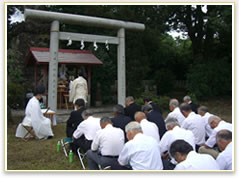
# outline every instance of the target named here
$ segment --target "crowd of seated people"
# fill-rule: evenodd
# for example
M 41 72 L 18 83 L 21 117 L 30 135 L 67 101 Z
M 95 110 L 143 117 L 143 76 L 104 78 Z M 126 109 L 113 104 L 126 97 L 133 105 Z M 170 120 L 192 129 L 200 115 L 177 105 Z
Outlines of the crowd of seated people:
M 151 98 L 147 97 L 144 100 L 144 105 L 140 106 L 135 103 L 133 96 L 128 96 L 125 102 L 126 107 L 118 104 L 113 107 L 113 118 L 105 117 L 100 118 L 95 118 L 90 110 L 85 108 L 85 102 L 82 98 L 75 101 L 75 106 L 76 110 L 71 113 L 66 125 L 66 136 L 72 138 L 73 142 L 70 146 L 75 154 L 78 147 L 85 153 L 88 169 L 93 170 L 108 168 L 112 170 L 202 170 L 233 170 L 232 155 L 233 148 L 232 137 L 232 124 L 209 112 L 207 107 L 194 104 L 189 96 L 185 96 L 181 105 L 177 99 L 172 98 L 169 103 L 169 108 L 170 112 L 164 120 L 161 108 L 152 102 Z M 43 91 L 36 92 L 36 99 L 40 98 Z M 34 120 L 28 115 L 34 124 Z M 37 131 L 36 135 L 41 138 Z M 49 133 L 46 137 L 53 134 Z
M 142 107 L 135 104 L 133 96 L 126 97 L 126 108 L 119 104 L 113 107 L 113 118 L 105 117 L 98 119 L 94 118 L 92 113 L 88 110 L 83 111 L 81 115 L 84 120 L 78 126 L 73 133 L 72 136 L 76 147 L 82 147 L 86 155 L 87 164 L 90 170 L 96 170 L 110 167 L 111 170 L 205 170 L 232 170 L 232 124 L 222 120 L 222 119 L 208 112 L 207 107 L 193 104 L 189 96 L 184 97 L 184 102 L 180 104 L 178 100 L 174 98 L 170 100 L 169 105 L 170 112 L 164 120 L 160 108 L 157 104 L 152 105 L 150 97 L 145 98 L 144 104 Z

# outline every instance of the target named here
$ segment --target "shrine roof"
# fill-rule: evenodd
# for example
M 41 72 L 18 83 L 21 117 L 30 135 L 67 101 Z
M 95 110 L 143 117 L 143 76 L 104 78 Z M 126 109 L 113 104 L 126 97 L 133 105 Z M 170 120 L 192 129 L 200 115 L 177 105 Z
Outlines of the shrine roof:
M 64 49 L 59 49 L 58 56 L 58 63 L 63 64 L 72 64 L 91 65 L 101 65 L 104 63 L 98 59 L 91 51 L 78 50 Z M 26 65 L 29 65 L 34 63 L 39 64 L 45 64 L 49 63 L 50 59 L 50 53 L 49 48 L 39 48 L 31 47 L 29 51 L 29 53 L 25 62 Z

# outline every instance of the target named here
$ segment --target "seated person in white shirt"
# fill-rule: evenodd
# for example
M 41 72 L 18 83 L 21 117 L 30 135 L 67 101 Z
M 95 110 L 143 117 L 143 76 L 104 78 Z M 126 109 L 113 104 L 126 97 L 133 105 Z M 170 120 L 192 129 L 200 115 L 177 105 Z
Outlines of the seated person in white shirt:
M 213 131 L 213 130 L 209 124 L 208 125 L 208 121 L 209 117 L 213 116 L 213 114 L 211 114 L 208 112 L 208 108 L 205 106 L 200 106 L 198 109 L 198 114 L 201 115 L 202 119 L 203 118 L 205 122 L 205 124 L 206 138 L 210 137 Z
M 218 156 L 216 160 L 221 170 L 232 170 L 232 132 L 228 130 L 222 130 L 218 132 L 216 138 L 216 142 L 218 146 L 220 151 L 221 151 Z
M 183 140 L 176 140 L 171 144 L 169 152 L 170 154 L 178 163 L 175 168 L 174 170 L 202 170 L 200 171 L 207 170 L 219 170 L 219 166 L 216 161 L 212 156 L 205 154 L 200 154 L 195 152 L 190 144 Z
M 199 153 L 209 154 L 215 158 L 216 159 L 219 153 L 217 150 L 217 147 L 215 147 L 216 141 L 216 137 L 217 133 L 221 130 L 227 130 L 232 131 L 232 124 L 224 121 L 220 118 L 218 116 L 212 115 L 214 116 L 209 117 L 208 122 L 211 127 L 213 130 L 212 134 L 211 135 L 207 140 L 204 145 L 199 148 Z
M 93 113 L 89 110 L 84 110 L 81 115 L 84 120 L 79 124 L 77 128 L 74 132 L 72 137 L 73 141 L 73 144 L 75 144 L 77 148 L 79 147 L 85 152 L 91 148 L 91 144 L 95 136 L 97 131 L 100 130 L 100 123 L 98 118 L 93 117 Z
M 172 143 L 176 140 L 184 140 L 190 144 L 193 148 L 194 151 L 195 149 L 195 139 L 194 135 L 190 130 L 186 130 L 182 128 L 181 129 L 177 119 L 175 118 L 169 118 L 166 122 L 166 127 L 168 131 L 165 133 L 160 142 L 160 147 L 161 155 L 163 159 L 164 167 L 164 169 L 169 170 L 174 168 L 176 163 L 174 162 L 176 161 L 172 160 L 170 162 L 170 156 L 169 158 L 168 152 Z
M 95 137 L 91 145 L 91 150 L 88 150 L 86 154 L 87 161 L 88 165 L 89 170 L 99 170 L 99 167 L 103 169 L 117 162 L 118 156 L 122 150 L 124 145 L 124 131 L 119 128 L 117 128 L 113 127 L 111 119 L 108 117 L 102 117 L 100 120 L 100 125 L 102 129 L 97 132 Z
M 171 99 L 169 103 L 169 108 L 171 112 L 170 112 L 165 120 L 165 122 L 166 122 L 168 118 L 175 118 L 179 121 L 178 122 L 180 125 L 180 127 L 185 119 L 184 115 L 182 114 L 179 108 L 179 103 L 177 99 Z
M 114 169 L 121 170 L 125 169 L 129 169 L 129 168 L 125 166 L 129 166 L 134 170 L 162 170 L 163 168 L 162 160 L 161 160 L 159 143 L 154 139 L 151 137 L 144 134 L 143 135 L 142 129 L 139 123 L 134 121 L 126 125 L 125 130 L 127 134 L 127 137 L 129 141 L 124 145 L 123 149 L 120 154 L 118 160 L 118 164 L 111 168 Z
M 142 127 L 143 134 L 145 134 L 145 135 L 153 137 L 158 143 L 160 140 L 158 128 L 156 124 L 152 122 L 148 121 L 146 116 L 143 112 L 139 111 L 137 113 L 136 111 L 134 118 L 135 116 L 135 120 L 139 123 L 140 123 L 141 129 Z
M 183 128 L 187 130 L 191 130 L 193 133 L 195 138 L 196 150 L 197 151 L 201 145 L 202 146 L 205 142 L 205 123 L 201 116 L 192 111 L 191 107 L 189 104 L 183 103 L 180 106 L 180 110 L 185 117 L 185 119 L 181 126 L 181 128 Z

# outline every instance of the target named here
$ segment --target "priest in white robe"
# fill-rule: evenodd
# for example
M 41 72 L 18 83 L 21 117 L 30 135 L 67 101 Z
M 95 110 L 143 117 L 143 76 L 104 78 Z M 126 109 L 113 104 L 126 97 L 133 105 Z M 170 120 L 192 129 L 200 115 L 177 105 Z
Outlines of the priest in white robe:
M 25 112 L 25 116 L 22 122 L 22 123 L 19 124 L 17 129 L 16 132 L 16 137 L 24 138 L 27 132 L 27 129 L 32 128 L 33 128 L 31 135 L 35 135 L 33 136 L 37 139 L 46 139 L 50 137 L 54 136 L 54 135 L 51 128 L 51 120 L 45 117 L 41 111 L 39 100 L 42 98 L 42 93 L 43 95 L 45 91 L 44 87 L 40 87 L 42 86 L 38 87 L 37 88 L 34 94 L 34 95 L 29 101 L 26 108 Z
M 85 103 L 87 103 L 88 91 L 87 81 L 84 79 L 83 74 L 82 72 L 79 72 L 78 77 L 79 78 L 77 78 L 72 82 L 71 87 L 69 101 L 74 103 L 72 104 L 74 104 L 76 100 L 82 98 L 80 99 L 84 99 Z

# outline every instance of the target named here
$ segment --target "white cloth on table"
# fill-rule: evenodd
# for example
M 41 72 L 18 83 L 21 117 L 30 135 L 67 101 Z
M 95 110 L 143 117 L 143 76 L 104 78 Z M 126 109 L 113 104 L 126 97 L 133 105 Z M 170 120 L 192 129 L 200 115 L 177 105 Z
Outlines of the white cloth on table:
M 44 114 L 47 110 L 47 113 L 56 113 L 52 110 L 48 109 L 48 112 L 47 109 L 41 109 L 41 112 Z M 52 120 L 53 126 L 56 126 L 57 124 L 56 119 L 56 115 L 52 115 L 53 119 Z
M 75 103 L 76 100 L 80 98 L 84 99 L 85 103 L 87 103 L 88 91 L 87 81 L 82 77 L 81 76 L 77 78 L 72 82 L 70 93 L 69 100 L 69 101 Z
M 140 125 L 142 129 L 144 135 L 150 136 L 154 138 L 158 143 L 160 140 L 158 128 L 156 124 L 147 120 L 148 119 L 143 119 L 142 121 L 141 119 Z
M 185 118 L 181 112 L 179 108 L 180 107 L 176 107 L 173 111 L 169 113 L 165 120 L 165 122 L 170 118 L 176 118 L 178 121 L 180 126 L 181 126 L 183 122 L 185 119 Z
M 222 120 L 223 121 L 220 121 L 217 127 L 213 129 L 213 131 L 211 135 L 208 139 L 205 144 L 209 147 L 213 148 L 213 147 L 216 143 L 216 137 L 217 133 L 221 130 L 228 130 L 232 132 L 232 124 L 229 123 Z
M 184 121 L 182 124 L 181 128 L 183 128 L 187 130 L 191 130 L 193 132 L 195 139 L 195 144 L 198 145 L 203 145 L 205 142 L 205 123 L 201 116 L 193 112 L 192 111 Z
M 119 156 L 118 161 L 120 165 L 129 165 L 131 166 L 133 170 L 162 170 L 163 166 L 160 153 L 160 147 L 158 142 L 153 138 L 149 136 L 147 136 L 141 133 L 137 133 L 133 139 L 129 141 L 125 144 L 123 149 Z
M 232 142 L 228 144 L 224 151 L 219 154 L 216 160 L 221 170 L 232 170 Z
M 185 160 L 177 164 L 174 170 L 209 170 L 219 170 L 219 166 L 216 161 L 212 156 L 205 154 L 201 154 L 197 153 L 194 151 L 190 151 L 187 156 Z
M 161 156 L 165 151 L 169 151 L 171 145 L 174 141 L 179 140 L 183 140 L 190 144 L 193 148 L 195 151 L 195 138 L 193 133 L 191 132 L 193 131 L 183 129 L 178 126 L 176 126 L 171 130 L 167 131 L 163 136 L 160 142 L 160 146 Z
M 96 134 L 95 138 L 94 138 L 91 146 L 91 150 L 93 151 L 97 151 L 97 150 L 104 156 L 118 156 L 122 149 L 124 145 L 124 132 L 120 128 L 116 128 L 114 127 L 110 124 L 109 124 L 103 129 L 99 130 Z
M 26 108 L 25 112 L 25 116 L 24 121 L 26 117 L 28 119 L 26 120 L 31 120 L 31 123 L 35 134 L 38 138 L 43 139 L 41 138 L 46 138 L 49 136 L 53 136 L 53 133 L 51 127 L 51 120 L 43 116 L 43 114 L 40 108 L 40 105 L 38 100 L 36 97 L 32 97 L 29 101 Z M 19 137 L 23 138 L 25 135 L 23 135 L 23 132 L 21 132 L 23 129 L 18 128 L 16 132 L 16 136 Z M 17 127 L 21 127 L 22 126 L 22 122 L 21 124 Z
M 96 118 L 92 116 L 89 116 L 88 118 L 80 123 L 75 131 L 74 130 L 73 137 L 77 139 L 81 137 L 83 134 L 87 140 L 93 140 L 96 135 L 97 131 L 98 131 L 102 128 L 100 126 L 100 122 L 99 118 Z

